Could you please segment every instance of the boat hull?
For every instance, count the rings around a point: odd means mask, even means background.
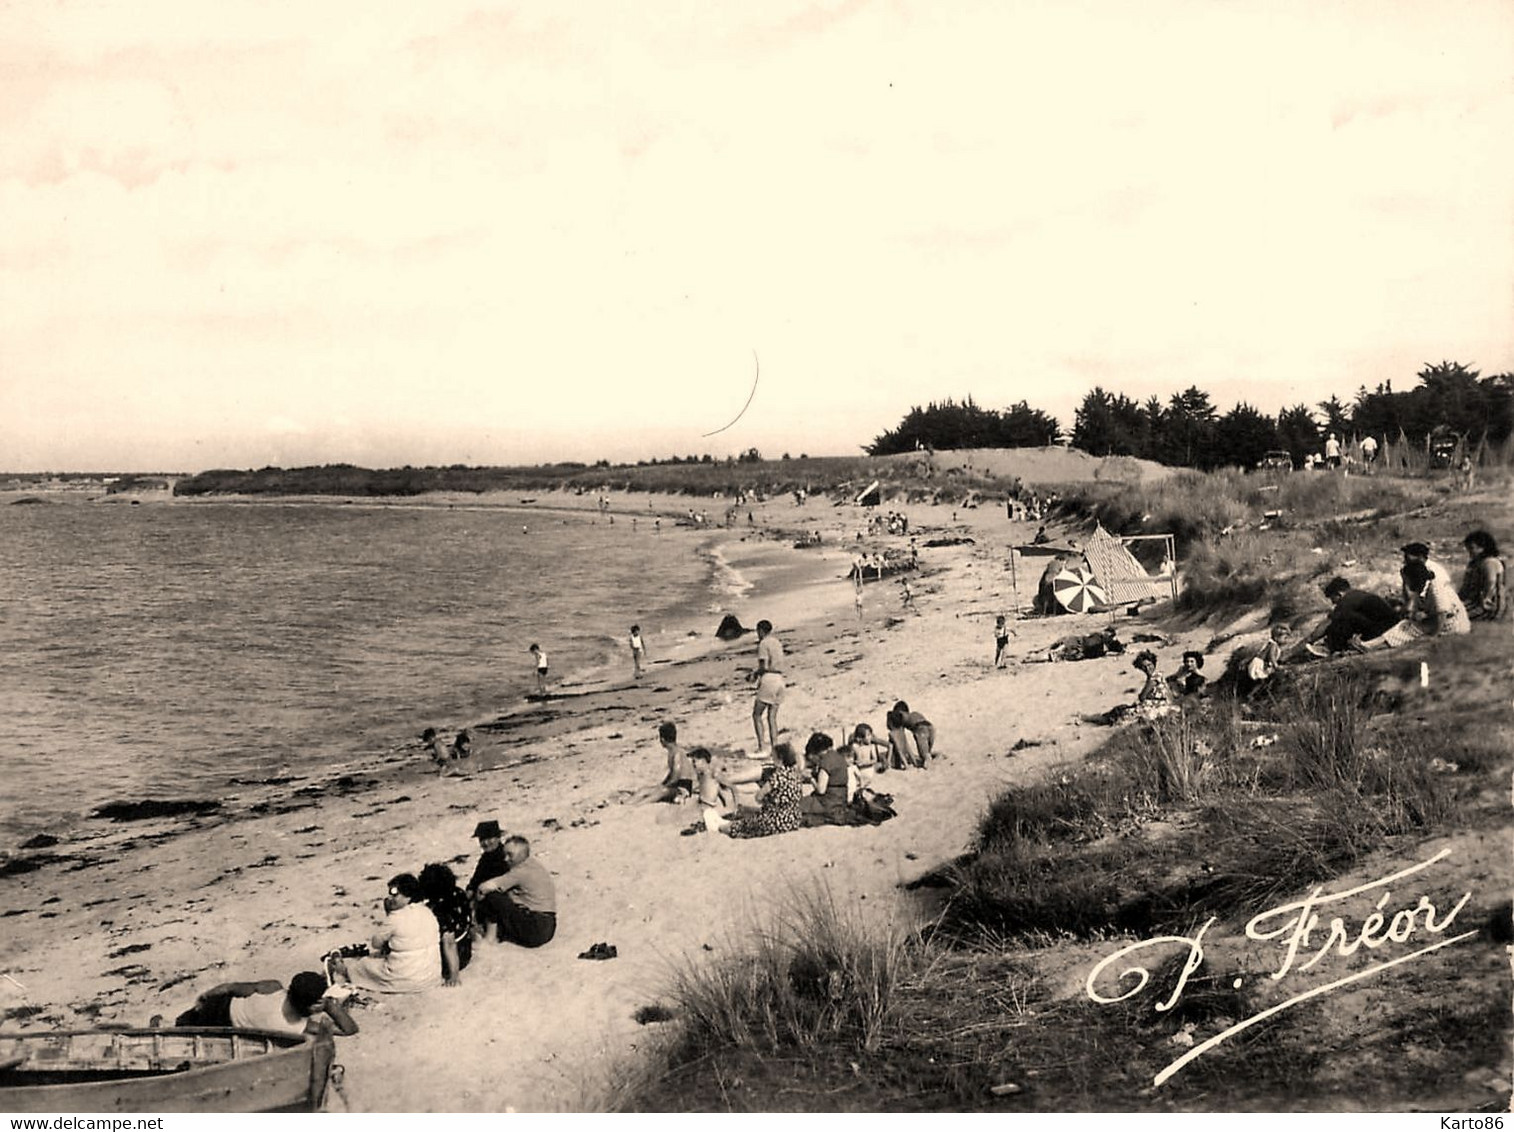
[[[329,1032],[300,1038],[266,1031],[185,1028],[0,1033],[0,1110],[15,1112],[228,1112],[318,1111],[324,1103],[328,1076],[335,1052]]]

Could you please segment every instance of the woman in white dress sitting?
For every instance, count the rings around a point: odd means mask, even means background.
[[[419,880],[413,874],[401,874],[390,880],[384,904],[387,913],[385,923],[370,939],[368,957],[334,962],[333,971],[356,986],[386,993],[412,993],[439,986],[443,983],[439,923],[429,907],[423,902]]]
[[[1402,576],[1406,586],[1417,599],[1415,603],[1424,617],[1423,622],[1410,619],[1402,620],[1379,636],[1369,640],[1353,637],[1350,644],[1360,652],[1396,647],[1427,636],[1468,634],[1471,630],[1471,623],[1466,609],[1444,568],[1433,569],[1422,561],[1410,558],[1402,569]]]

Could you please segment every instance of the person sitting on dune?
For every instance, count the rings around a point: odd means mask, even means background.
[[[299,1035],[329,1028],[344,1036],[356,1035],[359,1028],[324,976],[315,972],[303,972],[292,977],[287,991],[278,980],[222,983],[202,993],[191,1009],[177,1016],[175,1026],[264,1030]],[[161,1016],[155,1016],[151,1025],[161,1025]]]
[[[1467,535],[1463,543],[1469,558],[1459,594],[1471,620],[1500,620],[1508,611],[1505,565],[1493,536],[1485,530],[1475,530]]]
[[[1352,636],[1377,637],[1398,622],[1399,615],[1386,600],[1365,590],[1354,589],[1345,577],[1335,577],[1324,588],[1324,594],[1333,606],[1327,620],[1304,641],[1304,649],[1311,655],[1322,658],[1347,651]]]
[[[1433,557],[1429,544],[1417,541],[1406,544],[1400,548],[1404,560],[1400,572],[1402,601],[1405,610],[1403,619],[1414,621],[1422,619],[1423,611],[1421,604],[1423,589],[1415,585],[1411,578],[1409,568],[1411,563],[1419,563],[1428,568],[1432,574],[1448,581],[1452,576],[1451,572]]]
[[[1291,630],[1287,625],[1279,624],[1272,627],[1267,641],[1236,670],[1236,692],[1242,699],[1253,699],[1269,687],[1283,659],[1284,650],[1291,635]]]
[[[1173,690],[1180,696],[1192,696],[1201,693],[1207,682],[1201,671],[1204,663],[1204,654],[1195,650],[1189,650],[1182,653],[1182,667],[1168,679]]]
[[[1135,713],[1146,719],[1160,718],[1171,710],[1170,692],[1166,681],[1157,675],[1157,657],[1151,650],[1144,650],[1137,656],[1134,666],[1145,675],[1145,681],[1136,699]]]
[[[439,947],[440,929],[436,917],[424,903],[418,878],[406,872],[390,879],[384,905],[387,920],[371,937],[368,957],[349,960],[332,959],[332,973],[356,986],[385,993],[414,993],[440,985],[443,981],[442,961]]]
[[[1349,644],[1358,651],[1366,652],[1395,647],[1429,636],[1466,634],[1471,632],[1471,624],[1466,610],[1449,579],[1434,570],[1423,561],[1411,558],[1405,564],[1402,573],[1405,584],[1413,590],[1416,599],[1413,604],[1426,616],[1423,623],[1407,617],[1377,637],[1369,639],[1354,637]]]
[[[1135,704],[1120,704],[1099,716],[1087,717],[1089,721],[1110,725],[1119,723],[1131,718],[1139,718],[1151,721],[1169,714],[1173,710],[1168,683],[1157,674],[1157,657],[1151,650],[1144,650],[1135,657],[1133,666],[1145,675],[1145,681],[1137,696]]]

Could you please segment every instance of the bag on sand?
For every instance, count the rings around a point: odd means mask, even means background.
[[[857,792],[852,801],[852,806],[859,816],[869,824],[876,825],[896,817],[892,795],[875,793],[871,790],[862,790]]]

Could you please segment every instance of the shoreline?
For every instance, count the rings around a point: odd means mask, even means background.
[[[0,879],[66,857],[76,860],[138,835],[160,837],[209,824],[242,819],[279,802],[271,787],[293,790],[328,789],[344,778],[388,777],[388,768],[409,760],[423,725],[450,731],[516,717],[533,710],[528,675],[507,672],[504,684],[493,696],[414,717],[379,719],[360,742],[326,744],[332,753],[324,758],[278,757],[243,766],[240,761],[221,769],[212,758],[183,780],[133,788],[128,780],[118,789],[57,806],[39,796],[37,805],[17,806],[6,826],[6,843],[0,846]],[[658,592],[640,618],[653,617],[648,643],[662,655],[683,656],[692,652],[685,640],[714,627],[707,610],[730,601],[717,574],[724,568],[718,547],[734,532],[699,531],[681,527],[667,531],[667,552],[680,558],[689,553],[687,587]],[[625,643],[618,634],[585,637],[573,652],[577,667],[556,672],[557,700],[614,684]],[[579,526],[594,503],[571,497],[551,514]],[[287,501],[261,498],[248,504],[284,508]],[[451,505],[447,499],[427,502],[423,509],[442,510]],[[138,810],[115,820],[101,810]],[[623,500],[616,511],[623,516],[634,510]],[[672,511],[664,499],[660,513]],[[517,510],[511,502],[499,509]]]

